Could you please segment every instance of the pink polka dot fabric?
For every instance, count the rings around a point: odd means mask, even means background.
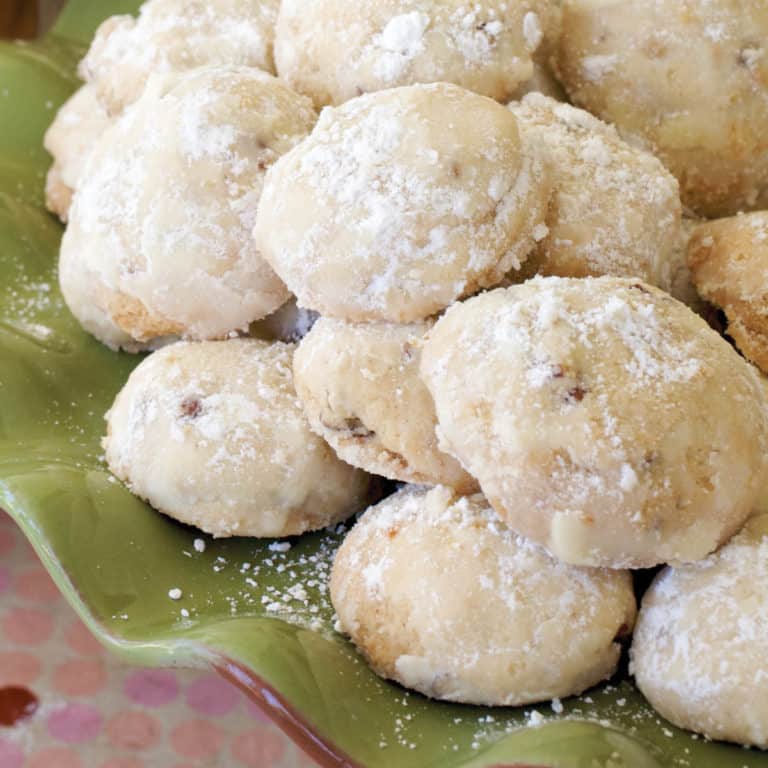
[[[236,688],[213,673],[178,670],[141,669],[125,666],[105,652],[64,601],[26,541],[10,519],[0,511],[0,696],[11,687],[24,687],[39,699],[37,710],[11,727],[0,726],[0,768],[303,768],[313,768],[314,764]]]

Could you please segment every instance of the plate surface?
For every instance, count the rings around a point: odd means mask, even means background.
[[[43,132],[58,107],[77,86],[74,67],[99,21],[111,13],[134,11],[138,3],[127,0],[72,0],[51,34],[39,43],[0,43],[0,503],[21,526],[64,594],[95,634],[116,653],[141,665],[213,666],[246,688],[273,718],[323,765],[417,768],[463,766],[556,766],[560,768],[655,768],[666,765],[705,768],[768,768],[768,755],[703,741],[661,722],[625,678],[566,702],[558,714],[547,704],[535,708],[495,710],[434,703],[377,679],[343,638],[335,633],[325,583],[340,532],[323,532],[291,541],[291,549],[251,540],[210,541],[202,554],[192,546],[197,533],[157,514],[114,482],[99,459],[104,413],[138,358],[111,352],[83,333],[62,304],[55,273],[61,226],[42,207],[43,177],[50,161],[41,146]],[[173,587],[184,591],[179,602],[167,597]]]

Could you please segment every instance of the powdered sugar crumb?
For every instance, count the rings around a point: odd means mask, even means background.
[[[584,78],[590,81],[598,81],[607,74],[613,71],[618,63],[619,59],[618,55],[614,54],[599,54],[586,57],[582,59],[582,70]]]
[[[374,73],[386,82],[393,82],[402,76],[413,58],[424,51],[423,35],[430,23],[430,18],[427,14],[415,11],[395,16],[389,21],[380,34],[373,38],[373,45],[381,49],[381,53],[374,67]]]

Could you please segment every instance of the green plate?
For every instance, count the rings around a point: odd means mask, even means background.
[[[112,479],[99,458],[103,415],[138,359],[111,352],[83,333],[62,304],[55,273],[61,225],[43,209],[42,189],[49,160],[41,146],[43,133],[58,107],[76,87],[75,65],[101,17],[136,9],[130,0],[72,0],[50,36],[36,43],[0,43],[0,504],[14,516],[71,604],[103,643],[126,659],[140,664],[214,667],[236,682],[321,764],[408,768],[467,766],[550,766],[560,768],[649,768],[668,765],[702,768],[768,768],[768,755],[698,739],[661,721],[624,677],[565,703],[557,714],[548,703],[534,709],[489,709],[434,703],[376,678],[346,641],[335,632],[325,585],[332,556],[343,531],[328,531],[292,541],[290,550],[251,540],[210,541],[202,554],[193,545],[196,533],[153,512]],[[168,590],[183,590],[182,600],[169,600]]]

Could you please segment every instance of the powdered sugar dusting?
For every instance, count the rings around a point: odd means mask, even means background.
[[[377,318],[408,322],[428,316],[462,294],[501,279],[503,272],[522,263],[532,245],[532,229],[541,223],[547,188],[543,167],[531,149],[517,140],[513,121],[507,121],[501,107],[453,86],[441,84],[389,90],[361,97],[333,110],[325,109],[311,137],[277,163],[268,178],[257,221],[256,238],[260,248],[303,305],[331,315],[340,314],[351,319]],[[291,220],[290,226],[274,225],[284,217]],[[294,199],[303,203],[294,209]]]
[[[424,51],[423,35],[430,23],[430,18],[426,13],[413,12],[396,16],[389,21],[381,33],[373,38],[373,45],[382,49],[382,53],[374,66],[374,73],[384,81],[390,83],[400,78],[411,60],[416,56]]]
[[[751,0],[734,4],[720,0],[697,0],[693,5],[677,0],[650,0],[638,3],[625,3],[612,0],[572,0],[563,3],[563,33],[557,54],[562,82],[574,102],[617,126],[623,136],[657,155],[680,182],[682,202],[692,215],[715,218],[768,207],[768,161],[765,126],[768,121],[768,90],[764,87],[768,73],[768,21],[763,0]]]
[[[409,487],[367,511],[342,546],[332,574],[332,597],[342,626],[372,659],[375,667],[408,686],[441,699],[500,704],[524,703],[571,693],[572,680],[599,679],[610,672],[618,657],[618,645],[613,642],[619,625],[633,623],[634,601],[627,574],[574,568],[553,560],[539,548],[505,528],[481,496],[459,497],[439,486],[431,490]],[[566,618],[579,626],[564,643],[562,633],[555,644],[548,629]],[[593,650],[589,663],[583,658],[581,644],[588,636]],[[430,552],[429,559],[414,559],[413,552]],[[406,634],[402,634],[403,619],[408,621]]]
[[[448,39],[467,61],[468,64],[481,64],[489,60],[496,46],[497,40],[505,27],[504,22],[494,18],[491,10],[491,19],[487,21],[481,20],[479,8],[463,6],[456,10],[451,17],[448,32]]]
[[[479,483],[496,508],[517,530],[534,538],[567,562],[615,567],[646,567],[656,563],[696,560],[716,548],[749,514],[766,464],[762,448],[768,438],[763,396],[754,371],[706,323],[663,292],[637,281],[616,278],[570,279],[536,278],[516,287],[490,292],[450,308],[429,333],[422,352],[421,373],[435,400],[441,449],[457,457]],[[532,507],[545,521],[533,525]]]
[[[285,288],[252,246],[251,233],[265,170],[306,135],[316,116],[308,100],[298,96],[267,74],[243,67],[210,67],[169,78],[153,77],[143,97],[126,111],[103,136],[90,158],[87,175],[76,194],[62,248],[62,274],[70,277],[70,290],[64,294],[76,316],[86,315],[89,307],[81,307],[83,294],[129,336],[143,342],[172,334],[198,339],[221,338],[278,308],[289,297]],[[232,110],[233,98],[248,109]]]
[[[105,22],[81,65],[81,75],[96,86],[102,98],[115,114],[139,97],[149,76],[154,73],[180,72],[207,65],[242,65],[273,71],[272,51],[273,31],[279,0],[250,0],[240,3],[215,1],[179,3],[175,0],[149,0],[143,5],[137,20],[127,16],[113,17]]]
[[[294,346],[244,339],[192,344],[181,342],[167,347],[141,362],[107,414],[108,432],[104,445],[109,468],[137,494],[165,513],[217,536],[247,535],[274,536],[297,534],[342,519],[355,510],[369,484],[365,475],[338,460],[327,445],[310,431],[294,389],[291,364]]]
[[[530,263],[542,273],[577,277],[592,275],[635,276],[668,290],[672,282],[671,256],[678,243],[681,213],[678,184],[657,158],[622,141],[614,129],[586,112],[533,92],[509,107],[517,117],[522,135],[542,148],[548,157],[554,177],[554,199],[547,222],[550,231]]]
[[[768,714],[759,695],[752,696],[768,682],[768,613],[764,586],[768,579],[768,518],[764,515],[752,519],[744,531],[718,552],[700,563],[677,569],[667,569],[660,574],[645,596],[632,651],[632,669],[642,689],[654,704],[675,721],[713,737],[752,743],[764,747],[768,740]]]
[[[280,76],[302,93],[310,94],[317,104],[342,104],[357,96],[386,88],[421,83],[453,83],[500,101],[507,101],[521,84],[529,80],[534,72],[533,57],[540,52],[545,35],[554,35],[559,13],[553,0],[446,2],[425,2],[421,0],[361,0],[353,4],[322,0],[282,0],[278,19],[275,48]]]

